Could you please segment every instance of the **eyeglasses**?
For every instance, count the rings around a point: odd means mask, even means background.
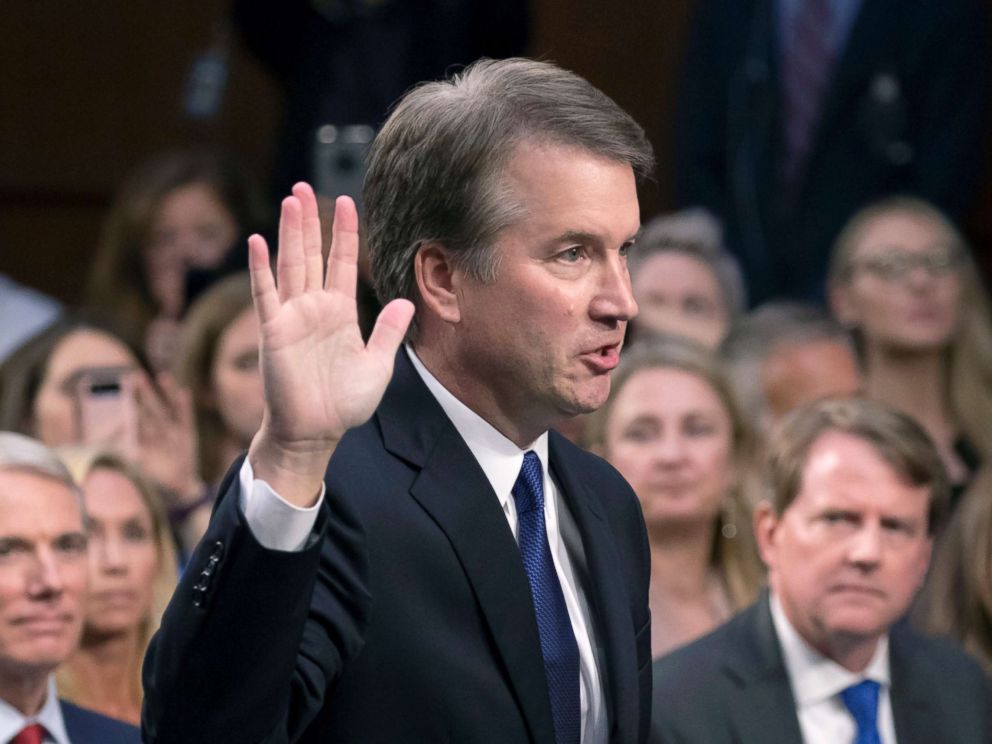
[[[892,248],[874,255],[853,261],[851,265],[852,272],[856,270],[863,270],[881,279],[888,281],[897,281],[903,279],[915,269],[921,268],[930,276],[935,278],[945,276],[957,270],[963,261],[961,251],[954,246],[949,245],[934,248],[921,252],[910,252],[900,248]]]

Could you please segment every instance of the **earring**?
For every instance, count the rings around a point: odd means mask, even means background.
[[[720,532],[725,539],[735,539],[738,533],[738,529],[736,525],[736,507],[733,499],[728,497],[724,501],[721,507],[720,518],[721,523]]]

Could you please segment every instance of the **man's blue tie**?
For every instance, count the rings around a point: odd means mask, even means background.
[[[518,517],[518,540],[525,570],[528,576],[534,605],[554,723],[556,744],[580,744],[580,725],[579,657],[578,649],[560,584],[551,555],[546,529],[544,513],[543,475],[540,459],[534,452],[530,451],[525,454],[520,473],[512,490]]]
[[[882,744],[877,727],[877,717],[880,686],[878,682],[870,680],[865,680],[843,690],[840,694],[842,700],[856,721],[857,727],[857,734],[852,744]]]

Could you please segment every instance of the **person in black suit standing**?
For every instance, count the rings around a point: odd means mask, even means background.
[[[910,193],[936,204],[956,221],[964,217],[981,183],[985,118],[988,106],[987,8],[978,0],[699,0],[684,67],[676,128],[676,187],[678,206],[706,206],[724,221],[727,246],[741,261],[752,307],[777,298],[824,302],[828,258],[834,239],[851,215],[869,203],[893,193]]]
[[[190,563],[145,661],[145,742],[244,741],[420,742],[581,744],[643,742],[647,735],[650,698],[649,556],[645,529],[635,496],[615,470],[548,429],[559,420],[594,409],[606,400],[628,321],[636,312],[625,258],[640,226],[635,180],[652,169],[652,152],[639,125],[588,82],[547,62],[482,60],[449,80],[416,87],[398,104],[373,145],[364,194],[373,274],[385,306],[366,347],[354,320],[358,220],[351,199],[338,198],[326,279],[314,193],[303,183],[283,203],[276,279],[262,238],[252,237],[249,248],[266,403],[263,423],[244,460],[230,470],[210,526]]]
[[[88,583],[87,529],[84,523],[82,497],[68,470],[53,452],[39,442],[14,432],[0,432],[0,742],[7,744],[139,744],[138,728],[58,699],[53,672],[77,648],[82,631]]]
[[[866,399],[823,400],[789,414],[773,437],[768,456],[769,501],[762,502],[755,513],[755,528],[762,556],[769,568],[769,593],[710,635],[654,662],[652,743],[818,744],[849,742],[856,744],[973,744],[992,741],[992,687],[974,660],[948,641],[927,637],[910,628],[904,617],[927,572],[934,531],[947,507],[948,483],[938,453],[924,431],[910,418]]]

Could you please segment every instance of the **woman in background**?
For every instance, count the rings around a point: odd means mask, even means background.
[[[196,430],[190,393],[179,388],[170,375],[161,372],[153,382],[141,360],[141,354],[105,325],[80,317],[71,317],[61,321],[22,346],[0,366],[0,429],[13,430],[35,437],[48,446],[87,445],[111,449],[139,464],[142,471],[159,487],[171,513],[179,513],[204,500],[204,485],[198,471]]]
[[[656,333],[676,335],[691,339],[711,349],[716,348],[726,336],[734,320],[746,307],[745,287],[738,264],[723,246],[721,225],[714,216],[701,207],[654,218],[645,225],[629,257],[632,291],[639,307],[639,313],[632,323],[634,338],[644,338]]]
[[[864,209],[851,219],[838,238],[830,266],[829,289],[832,308],[837,319],[855,331],[864,375],[866,395],[912,416],[924,427],[937,446],[952,481],[955,501],[977,467],[992,451],[992,329],[989,305],[968,248],[957,230],[941,212],[928,203],[912,197],[890,197]]]
[[[988,674],[992,674],[992,467],[987,465],[976,474],[939,542],[930,573],[918,604],[916,618],[924,631],[953,638],[977,658]]]
[[[246,450],[261,423],[263,408],[262,384],[258,364],[258,325],[251,299],[250,279],[247,273],[239,273],[219,281],[202,295],[191,308],[183,324],[176,374],[181,384],[191,392],[194,404],[199,440],[199,460],[205,481],[214,489],[226,470],[240,453]],[[209,520],[211,501],[189,513],[182,529],[183,544],[189,548],[199,540]]]
[[[87,305],[108,310],[131,325],[126,331],[143,342],[143,349],[156,370],[170,368],[175,351],[180,318],[197,293],[221,276],[246,265],[246,251],[237,249],[242,238],[265,227],[265,213],[259,193],[247,173],[232,160],[210,151],[167,152],[143,164],[125,180],[107,217],[87,288]]]
[[[57,680],[60,697],[103,714],[140,725],[142,698],[141,669],[145,651],[177,582],[176,558],[165,514],[154,488],[137,468],[115,453],[93,449],[62,450],[61,454],[82,491],[89,530],[89,594],[80,648],[58,669]]]
[[[641,503],[652,551],[652,567],[649,600],[652,617],[652,655],[658,657],[712,630],[755,599],[764,575],[753,537],[750,507],[743,491],[753,455],[751,433],[716,357],[699,345],[676,337],[663,337],[632,346],[614,376],[610,399],[590,420],[593,445],[627,479]]]

